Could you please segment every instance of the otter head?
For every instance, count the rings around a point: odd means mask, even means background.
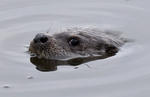
[[[118,52],[118,45],[117,47],[118,42],[109,37],[103,33],[99,34],[99,35],[92,32],[93,31],[89,31],[83,30],[85,31],[75,30],[68,30],[57,34],[55,34],[52,36],[47,35],[42,33],[37,34],[33,40],[30,44],[29,50],[31,53],[35,53],[38,57],[49,59],[70,58],[75,57],[87,56],[91,56],[98,55],[106,57],[114,55]]]

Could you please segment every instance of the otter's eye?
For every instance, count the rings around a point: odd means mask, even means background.
[[[70,39],[69,40],[69,44],[73,46],[77,46],[80,42],[78,38],[72,38]]]

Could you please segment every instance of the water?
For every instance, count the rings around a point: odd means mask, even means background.
[[[149,41],[150,37],[149,30],[150,21],[149,19],[150,15],[149,6],[150,1],[146,0],[81,0],[60,0],[62,1],[54,0],[1,0],[0,7],[0,58],[0,95],[3,97],[51,97],[110,97],[149,97],[150,84],[149,83],[150,79],[149,62],[150,54],[149,50],[150,48]],[[125,45],[117,55],[107,59],[94,61],[83,64],[79,66],[58,66],[57,71],[51,72],[42,72],[37,70],[35,65],[30,62],[30,56],[24,52],[27,50],[25,46],[28,45],[35,35],[40,32],[45,32],[50,29],[49,33],[52,34],[53,31],[60,30],[60,28],[63,28],[71,26],[88,26],[95,26],[105,30],[105,28],[124,32],[124,36],[126,36],[134,40],[134,43],[129,44]]]

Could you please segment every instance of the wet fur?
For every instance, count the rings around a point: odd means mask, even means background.
[[[49,40],[47,43],[38,45],[31,42],[29,50],[30,51],[37,54],[37,56],[48,59],[66,58],[80,56],[92,56],[97,55],[104,56],[109,55],[107,56],[114,55],[119,51],[119,49],[127,40],[120,35],[123,35],[119,32],[113,31],[102,31],[98,29],[94,28],[80,28],[74,27],[76,28],[71,28],[56,34],[52,35],[53,36],[48,35],[49,39]],[[75,47],[70,46],[68,43],[68,39],[72,37],[78,37],[80,40],[80,45]]]

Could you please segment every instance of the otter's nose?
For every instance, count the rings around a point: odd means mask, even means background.
[[[34,43],[46,43],[48,40],[48,36],[42,33],[40,33],[36,35],[34,39],[33,38]]]

